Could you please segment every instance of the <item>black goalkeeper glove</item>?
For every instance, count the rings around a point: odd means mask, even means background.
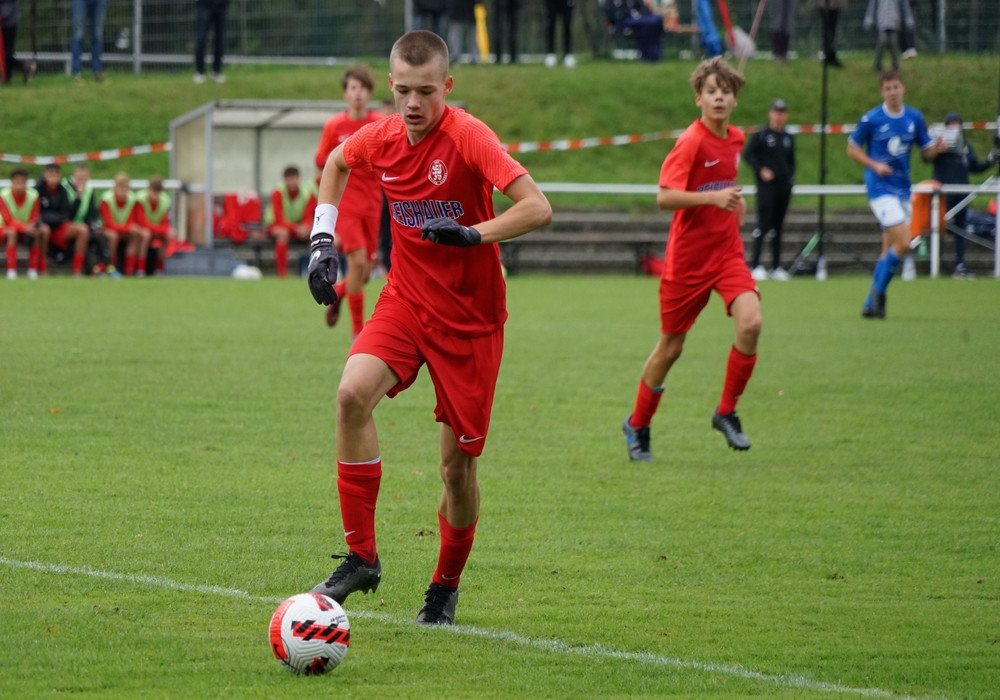
[[[333,236],[326,234],[318,234],[312,238],[308,270],[308,282],[311,293],[318,304],[329,305],[335,304],[338,298],[333,286],[337,279],[339,268],[339,258],[333,242]]]
[[[474,228],[461,225],[451,218],[442,217],[427,220],[421,228],[421,239],[444,245],[463,247],[471,247],[481,243],[481,234]]]

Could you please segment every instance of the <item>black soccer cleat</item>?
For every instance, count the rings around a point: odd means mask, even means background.
[[[453,625],[458,596],[458,588],[446,586],[432,582],[425,593],[425,604],[418,614],[416,621],[422,625]]]
[[[650,430],[648,426],[641,428],[635,428],[630,424],[631,415],[625,419],[622,429],[626,440],[628,452],[630,460],[637,461],[652,461],[652,457],[650,445]]]
[[[751,446],[750,440],[742,430],[740,419],[736,415],[735,411],[724,415],[717,412],[713,414],[712,421],[712,425],[715,430],[723,433],[730,447],[736,450],[743,451],[748,450]]]
[[[886,294],[873,293],[873,305],[863,307],[862,314],[864,318],[883,319],[886,317]]]
[[[355,553],[351,552],[347,554],[334,554],[331,558],[344,560],[325,582],[319,584],[313,588],[312,592],[324,594],[332,598],[339,604],[343,604],[347,597],[352,593],[359,590],[364,593],[373,592],[378,588],[381,576],[381,566],[378,555],[373,563],[368,563]]]

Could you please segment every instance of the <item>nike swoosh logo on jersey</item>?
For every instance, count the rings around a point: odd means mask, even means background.
[[[717,159],[713,161],[705,161],[704,166],[707,167],[711,167],[719,163],[721,159]]]
[[[390,176],[386,173],[382,173],[381,180],[386,182],[400,179],[400,176]]]
[[[484,440],[485,436],[474,437],[472,438],[467,438],[464,434],[459,438],[459,442],[463,444],[469,444],[479,440]]]

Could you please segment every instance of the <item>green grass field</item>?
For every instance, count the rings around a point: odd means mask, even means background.
[[[353,644],[342,666],[328,677],[300,678],[285,672],[269,654],[266,625],[277,602],[326,578],[343,546],[334,479],[334,396],[350,330],[326,327],[302,280],[153,279],[117,283],[63,278],[5,283],[0,290],[0,651],[0,696],[24,698],[71,694],[86,697],[604,698],[609,697],[1000,697],[1000,494],[996,397],[1000,392],[1000,297],[995,280],[897,282],[890,288],[888,321],[863,321],[859,314],[866,277],[763,283],[764,327],[757,370],[739,409],[754,448],[737,454],[709,427],[733,330],[716,299],[703,313],[673,374],[653,428],[654,463],[629,463],[620,429],[657,330],[656,280],[642,277],[524,276],[510,281],[506,351],[489,443],[480,464],[484,508],[453,628],[423,629],[413,622],[436,558],[437,438],[428,378],[377,410],[385,472],[377,517],[384,577],[377,594],[348,599]]]

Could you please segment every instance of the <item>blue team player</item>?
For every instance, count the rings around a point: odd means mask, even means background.
[[[848,140],[847,153],[850,158],[865,166],[864,178],[870,206],[882,230],[882,253],[874,270],[872,287],[863,307],[863,316],[867,318],[886,318],[886,290],[910,244],[909,222],[911,214],[910,195],[910,149],[916,143],[925,159],[931,159],[947,147],[942,141],[935,142],[929,135],[923,115],[917,110],[903,103],[905,86],[897,70],[887,70],[880,74],[880,92],[884,102],[864,115]]]

